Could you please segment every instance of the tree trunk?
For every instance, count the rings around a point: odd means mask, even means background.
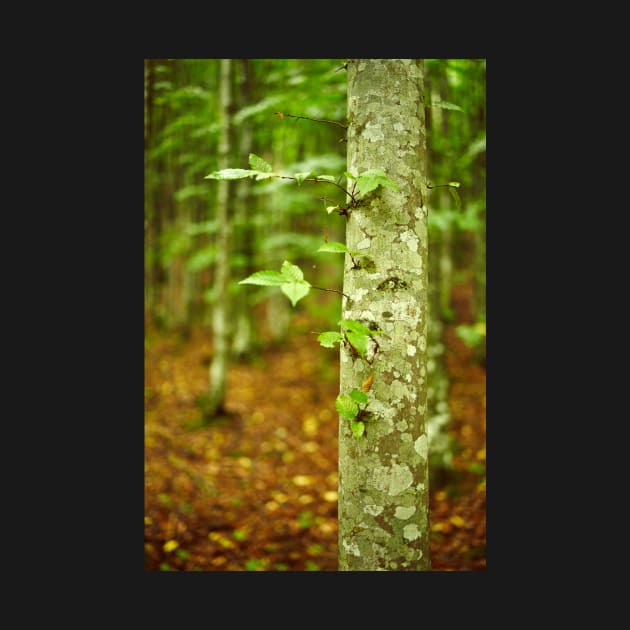
[[[440,303],[441,287],[442,281],[440,259],[432,254],[429,258],[429,314],[427,364],[428,381],[427,404],[427,424],[429,439],[429,464],[431,476],[433,480],[452,466],[452,456],[449,440],[450,411],[448,402],[449,386],[449,381],[445,363],[445,347],[443,341],[443,310]],[[438,238],[442,238],[443,232],[440,232]],[[432,244],[436,241],[434,237]]]
[[[249,218],[253,213],[254,199],[251,193],[252,181],[249,177],[236,181],[235,211],[234,216],[234,230],[238,222],[238,235],[240,242],[239,250],[244,256],[246,263],[242,273],[244,277],[254,273],[254,227]],[[254,328],[252,319],[251,292],[247,291],[240,291],[234,301],[234,331],[232,343],[232,353],[236,359],[242,360],[251,352],[254,344]],[[240,108],[253,103],[253,86],[252,67],[249,59],[241,59],[241,65],[242,75],[240,85],[240,92],[243,98]],[[239,147],[238,152],[241,163],[247,164],[249,155],[252,151],[254,137],[252,121],[248,119],[241,124]]]
[[[346,254],[344,281],[343,318],[374,324],[386,334],[377,335],[378,349],[372,341],[365,360],[352,354],[344,343],[340,352],[340,391],[345,395],[373,377],[373,384],[368,394],[366,432],[360,439],[352,436],[348,420],[340,417],[339,442],[339,570],[430,570],[428,448],[426,417],[427,377],[427,211],[424,204],[426,163],[422,60],[359,59],[348,62],[348,171],[355,176],[369,169],[380,169],[399,185],[399,192],[381,186],[367,196],[363,202],[351,210],[346,230],[347,249],[362,253],[364,265],[356,269]]]
[[[212,322],[213,340],[213,355],[209,370],[210,384],[208,406],[205,411],[207,419],[223,411],[228,357],[228,339],[229,269],[229,244],[230,228],[228,208],[230,181],[222,180],[218,182],[216,214],[218,226],[216,246],[216,257],[214,282],[216,288]],[[231,115],[231,59],[222,59],[220,67],[220,88],[221,132],[218,149],[218,160],[219,170],[229,167]]]

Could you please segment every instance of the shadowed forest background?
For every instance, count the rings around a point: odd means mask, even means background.
[[[145,238],[145,444],[144,547],[145,569],[153,571],[337,571],[338,432],[339,350],[322,348],[316,336],[335,328],[341,317],[343,255],[317,251],[324,242],[345,242],[345,218],[327,208],[345,203],[343,192],[333,186],[280,179],[230,181],[227,191],[227,218],[220,212],[217,182],[203,178],[222,167],[250,168],[249,154],[260,156],[278,172],[331,174],[337,182],[346,170],[346,155],[347,77],[341,59],[233,59],[230,66],[231,102],[226,116],[221,104],[221,59],[147,59],[144,66]],[[486,168],[485,59],[426,59],[424,83],[429,185],[429,294],[428,397],[431,559],[434,571],[481,570],[486,568],[485,275],[485,189]],[[313,285],[334,291],[312,291],[294,307],[278,287],[238,285],[239,281],[259,270],[278,270],[286,259],[301,267]],[[218,408],[213,403],[211,369],[216,349],[213,320],[218,303],[229,312],[224,399]],[[218,295],[217,274],[227,267],[227,295]]]

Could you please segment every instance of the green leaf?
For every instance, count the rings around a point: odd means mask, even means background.
[[[318,175],[316,176],[315,177],[316,181],[323,181],[336,182],[336,177],[332,175]]]
[[[255,180],[257,181],[271,178],[277,176],[277,174],[273,173],[262,172],[258,171],[256,174]]]
[[[373,331],[362,323],[355,320],[342,320],[337,323],[345,329],[352,332],[365,335],[371,335],[374,331]]]
[[[459,106],[455,104],[445,101],[439,100],[431,103],[429,107],[438,108],[452,110],[463,112],[465,111]]]
[[[250,284],[266,286],[276,286],[281,285],[287,282],[287,278],[277,271],[263,270],[252,274],[244,280],[239,281],[239,284]]]
[[[456,181],[450,181],[452,182],[448,182],[448,185],[452,187],[459,188],[461,184],[460,182]]]
[[[340,242],[331,241],[321,245],[317,251],[318,252],[344,253],[348,251],[346,245]]]
[[[327,206],[326,209],[327,213],[329,214],[333,212],[334,211],[338,210],[340,206],[338,205],[334,205],[336,206]]]
[[[354,437],[358,439],[362,436],[365,430],[365,426],[364,422],[352,420],[351,423],[351,430]]]
[[[362,357],[365,357],[369,337],[366,335],[353,332],[346,332],[346,338]]]
[[[355,389],[353,389],[350,393],[350,397],[356,402],[360,404],[365,404],[368,402],[368,398],[366,394],[362,391]]]
[[[281,271],[282,275],[289,281],[301,281],[304,279],[304,275],[301,269],[297,266],[286,260],[282,263]]]
[[[299,282],[286,282],[281,285],[281,290],[290,300],[294,308],[298,301],[307,295],[310,290],[310,284],[305,281]]]
[[[356,180],[357,179],[352,173],[345,171],[344,174],[346,177],[352,180]]]
[[[351,399],[349,395],[339,395],[336,400],[335,405],[338,412],[341,416],[346,418],[351,419],[357,416],[359,409],[357,403]]]
[[[294,176],[299,187],[301,185],[303,181],[309,177],[312,173],[309,171],[310,172],[305,172],[295,173]]]
[[[320,334],[317,338],[321,346],[329,348],[334,348],[334,344],[339,342],[343,339],[343,335],[338,332],[334,331],[328,331]]]
[[[252,168],[258,171],[265,173],[272,173],[272,166],[260,157],[250,152],[249,157],[249,163]]]
[[[254,170],[239,169],[231,168],[216,171],[204,177],[204,179],[231,180],[239,179],[255,175],[258,172]]]
[[[385,186],[399,191],[398,185],[393,180],[389,179],[381,169],[371,169],[359,175],[357,179],[357,188],[360,193],[364,195],[374,190],[379,186]]]

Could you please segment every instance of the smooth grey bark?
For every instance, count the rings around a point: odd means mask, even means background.
[[[214,282],[216,291],[213,307],[212,327],[213,337],[213,355],[209,370],[209,402],[205,413],[208,418],[222,411],[225,395],[228,354],[228,345],[229,263],[230,225],[228,211],[230,180],[220,180],[218,184],[216,213],[218,226]],[[230,112],[232,98],[231,91],[231,59],[222,59],[220,65],[220,86],[221,130],[218,147],[218,162],[219,170],[228,168],[231,145],[230,138],[231,117]]]
[[[365,436],[353,438],[348,420],[340,416],[339,443],[339,567],[340,571],[375,570],[430,570],[428,448],[426,420],[427,377],[428,253],[426,194],[426,143],[423,92],[424,61],[407,59],[360,59],[348,61],[348,171],[355,176],[369,169],[380,169],[399,185],[399,192],[380,186],[352,210],[347,221],[346,244],[349,250],[360,252],[362,265],[355,269],[348,254],[345,258],[344,279],[343,318],[363,321],[384,331],[368,348],[365,359],[355,356],[343,343],[340,352],[340,390],[343,395],[359,388],[372,377],[374,382],[369,390]]]

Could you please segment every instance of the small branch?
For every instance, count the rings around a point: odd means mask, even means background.
[[[354,197],[351,193],[341,186],[335,182],[327,180],[324,180],[316,178],[306,178],[302,181],[308,181],[316,183],[325,183],[333,185],[337,187],[347,195],[349,195],[354,202]],[[276,177],[283,179],[288,179],[292,180],[297,181],[296,177],[279,175]]]
[[[347,130],[347,126],[337,121],[333,121],[333,120],[313,118],[304,116],[293,115],[285,112],[285,116],[297,119],[303,119],[331,124],[339,126]]]
[[[311,284],[311,288],[312,288],[325,291],[334,292],[342,295],[348,299],[349,301],[350,299],[351,298],[341,291],[334,289],[323,288],[312,285]]]

